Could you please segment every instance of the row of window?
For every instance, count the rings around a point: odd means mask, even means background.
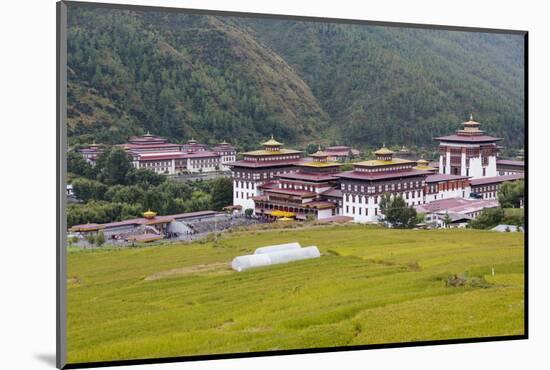
[[[373,173],[376,172],[384,172],[400,170],[411,169],[413,165],[403,165],[399,166],[393,166],[389,168],[384,168],[376,167],[372,168],[366,167],[356,167],[355,170],[361,172]]]
[[[253,197],[253,193],[244,192],[240,192],[236,191],[235,194],[235,198],[238,199],[239,199],[239,192],[240,194],[240,199],[249,199],[252,195]]]
[[[305,190],[308,191],[315,192],[316,190],[317,189],[313,186],[304,185],[300,184],[296,184],[284,183],[282,185],[283,189]]]
[[[351,191],[364,193],[366,188],[368,193],[375,193],[376,189],[380,192],[385,191],[391,191],[396,190],[418,188],[420,184],[424,185],[424,182],[415,181],[406,182],[400,183],[394,184],[396,183],[375,186],[371,186],[365,187],[364,185],[350,184],[341,184],[341,189]]]
[[[254,184],[253,182],[243,181],[235,181],[235,186],[238,188],[254,189]]]
[[[364,213],[365,217],[369,215],[369,209],[367,208],[358,207],[352,206],[351,209],[351,214],[354,215],[356,214],[356,209],[358,215],[362,215]],[[346,214],[350,214],[350,206],[346,206]],[[378,214],[378,209],[376,206],[374,209],[374,215],[377,216]]]
[[[277,156],[272,156],[270,155],[266,157],[258,157],[246,156],[245,155],[244,160],[249,161],[266,161],[285,160],[296,159],[300,159],[300,156],[298,155]]]
[[[284,170],[282,171],[277,171],[276,173],[272,172],[266,172],[259,174],[260,173],[242,172],[234,171],[233,173],[233,177],[235,178],[252,179],[260,179],[260,177],[264,179],[272,178],[279,175],[293,172],[295,171],[288,170]]]

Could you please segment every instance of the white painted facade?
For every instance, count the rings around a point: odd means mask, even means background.
[[[249,180],[233,179],[233,205],[240,205],[243,211],[249,208],[255,209],[255,204],[251,197],[257,196],[261,194],[259,186],[263,183]]]
[[[468,162],[465,151],[463,150],[461,154],[461,159],[460,172],[456,175],[467,176],[473,178],[492,177],[497,176],[497,157],[494,155],[488,157],[487,165],[483,166],[482,161],[482,156],[481,154],[477,157],[470,158]],[[479,144],[452,143],[443,141],[440,145],[445,146],[447,149],[445,153],[440,155],[439,164],[439,173],[444,174],[451,174],[451,155],[450,148],[464,149],[473,148],[479,148]]]
[[[445,190],[441,190],[436,193],[426,194],[424,198],[423,203],[428,203],[432,202],[436,200],[452,198],[460,197],[463,198],[470,198],[471,188],[472,187],[468,186],[464,188],[459,188],[452,190],[453,189]]]
[[[319,220],[331,217],[333,216],[332,213],[332,209],[319,209],[317,215],[317,217]]]

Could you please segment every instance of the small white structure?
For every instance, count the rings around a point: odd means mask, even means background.
[[[286,250],[301,249],[301,245],[297,242],[292,242],[294,243],[289,243],[269,246],[258,248],[255,250],[254,254],[263,254],[276,252]]]
[[[515,225],[500,224],[495,227],[491,229],[491,231],[502,232],[524,232],[524,231],[523,227],[519,227]]]
[[[232,268],[237,271],[240,272],[253,268],[261,267],[307,259],[318,258],[320,257],[320,252],[316,246],[310,246],[310,247],[294,249],[280,250],[275,252],[240,256],[234,258],[231,264]]]

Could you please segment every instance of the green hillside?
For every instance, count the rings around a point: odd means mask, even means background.
[[[68,255],[68,362],[98,361],[221,353],[323,347],[524,334],[524,289],[523,234],[468,230],[396,230],[355,225],[267,231],[251,230],[226,234],[216,242],[164,245],[140,248],[85,250],[71,250]],[[298,241],[304,246],[317,245],[322,253],[321,258],[284,264],[237,273],[229,268],[229,263],[235,256],[250,253],[260,245]],[[454,274],[468,277],[466,286],[446,286],[445,279]]]
[[[230,140],[243,149],[255,147],[259,141],[272,133],[289,144],[300,145],[318,141],[325,143],[343,142],[360,146],[373,146],[382,144],[433,145],[432,136],[454,131],[471,111],[489,133],[506,138],[502,145],[520,148],[523,142],[523,45],[521,36],[457,32],[230,17],[223,17],[81,8],[72,5],[69,9],[68,60],[69,142],[121,142],[131,135],[149,131],[180,141],[193,137],[211,143],[224,139]]]

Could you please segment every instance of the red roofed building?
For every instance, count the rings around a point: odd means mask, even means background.
[[[420,170],[416,169],[417,162],[393,157],[394,152],[386,148],[375,151],[376,159],[354,163],[354,170],[337,174],[340,179],[340,187],[343,199],[342,215],[352,217],[358,222],[377,222],[381,215],[379,207],[380,198],[385,193],[390,193],[394,195],[400,194],[408,205],[417,205],[423,203],[424,198],[425,180],[427,176],[433,173],[432,171]]]
[[[317,219],[324,219],[340,214],[341,199],[325,196],[325,192],[335,191],[338,184],[338,179],[335,175],[340,170],[340,164],[327,161],[328,153],[319,151],[311,155],[311,160],[301,162],[296,164],[298,168],[296,171],[279,174],[278,181],[267,186],[261,186],[261,194],[252,198],[255,204],[255,212],[257,216],[277,218],[273,215],[283,215],[293,217],[300,220],[304,220],[310,217]]]
[[[498,199],[498,192],[503,182],[521,180],[525,177],[523,173],[517,173],[508,175],[483,178],[475,179],[470,180],[471,192],[476,195],[482,199]]]
[[[497,171],[499,176],[515,174],[524,173],[525,169],[524,168],[524,161],[522,160],[497,159]]]
[[[426,184],[424,192],[424,199],[423,203],[429,203],[436,200],[460,197],[463,198],[469,198],[471,190],[470,185],[469,178],[465,176],[444,174],[431,174],[426,177]]]
[[[362,153],[359,150],[353,149],[347,146],[332,146],[326,148],[325,151],[328,155],[328,160],[333,161],[343,161],[357,157]]]
[[[232,172],[233,184],[233,205],[241,205],[243,210],[250,209],[255,209],[254,197],[262,195],[262,191],[261,186],[266,183],[276,181],[279,175],[297,171],[298,163],[302,162],[302,152],[300,151],[283,148],[283,144],[277,141],[273,138],[263,143],[263,150],[257,150],[243,153],[243,160],[226,163]]]
[[[228,170],[230,169],[227,164],[236,161],[236,149],[230,144],[224,141],[217,145],[212,148],[212,151],[220,155],[220,165],[222,170]]]
[[[103,151],[103,149],[98,145],[94,143],[85,148],[81,148],[77,150],[83,157],[86,161],[87,162],[93,166],[94,166],[98,157]]]
[[[133,159],[134,166],[138,168],[145,168],[153,171],[157,173],[168,174],[191,173],[210,172],[219,170],[220,166],[220,155],[211,151],[198,151],[189,153],[183,152],[157,152],[134,154]]]
[[[474,121],[471,115],[470,120],[463,123],[463,129],[457,130],[455,134],[436,138],[434,139],[440,142],[439,149],[440,153],[439,170],[440,174],[449,174],[465,176],[473,178],[490,177],[497,176],[497,160],[498,148],[497,143],[501,138],[485,135],[485,132],[479,129],[480,123]]]

